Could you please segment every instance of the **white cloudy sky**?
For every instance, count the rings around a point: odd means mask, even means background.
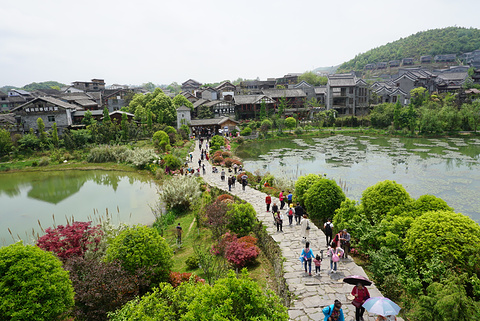
[[[139,84],[150,81],[158,84],[179,83],[192,78],[204,83],[239,78],[278,77],[290,72],[303,72],[321,66],[337,65],[352,58],[359,53],[423,30],[455,26],[480,28],[480,0],[409,0],[399,1],[377,0],[299,0],[295,1],[245,0],[234,1],[208,0],[199,1],[187,0],[137,0],[131,1],[95,0],[72,1],[58,0],[0,0],[0,86],[7,85],[23,86],[28,83],[52,80],[68,83],[75,81],[87,81],[93,78],[104,78],[107,84]]]

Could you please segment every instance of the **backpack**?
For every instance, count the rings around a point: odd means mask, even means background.
[[[332,234],[332,229],[330,223],[326,222],[328,223],[325,225],[325,234],[330,235]]]

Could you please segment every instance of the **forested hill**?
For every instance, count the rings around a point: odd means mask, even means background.
[[[459,54],[475,50],[480,49],[480,29],[455,27],[448,27],[446,28],[423,31],[387,44],[358,55],[353,59],[340,65],[338,72],[342,72],[354,70],[362,70],[365,65],[370,63],[385,62],[392,60],[399,60],[403,58],[414,58],[418,59],[424,55],[453,54]]]

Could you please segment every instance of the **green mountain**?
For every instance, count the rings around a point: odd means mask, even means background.
[[[0,91],[5,92],[5,93],[12,89],[20,89],[28,91],[33,91],[41,89],[50,89],[53,87],[57,87],[61,88],[67,85],[60,83],[56,81],[43,81],[45,82],[40,82],[38,83],[34,82],[26,85],[20,88],[13,86],[8,85],[1,87],[0,86]]]
[[[403,58],[414,58],[418,59],[424,55],[453,54],[459,54],[480,49],[480,29],[456,27],[448,27],[441,29],[436,29],[419,32],[415,34],[373,49],[358,55],[353,59],[342,64],[339,68],[337,72],[346,72],[354,70],[362,70],[366,64],[381,62],[387,62],[391,60],[399,60]]]

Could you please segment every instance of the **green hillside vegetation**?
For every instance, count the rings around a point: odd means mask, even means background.
[[[366,64],[381,62],[387,62],[391,60],[399,60],[403,58],[414,58],[418,59],[424,55],[453,54],[459,54],[475,50],[480,49],[480,29],[456,27],[448,27],[446,28],[423,31],[387,44],[358,55],[353,59],[340,65],[338,72],[346,72],[354,70],[362,70]]]
[[[57,82],[58,81],[45,81],[43,82],[38,82],[40,83],[34,82],[26,85],[20,88],[13,86],[8,85],[1,87],[0,86],[0,91],[5,92],[5,93],[12,89],[21,89],[27,91],[33,91],[41,89],[59,89],[66,86],[65,84]]]

